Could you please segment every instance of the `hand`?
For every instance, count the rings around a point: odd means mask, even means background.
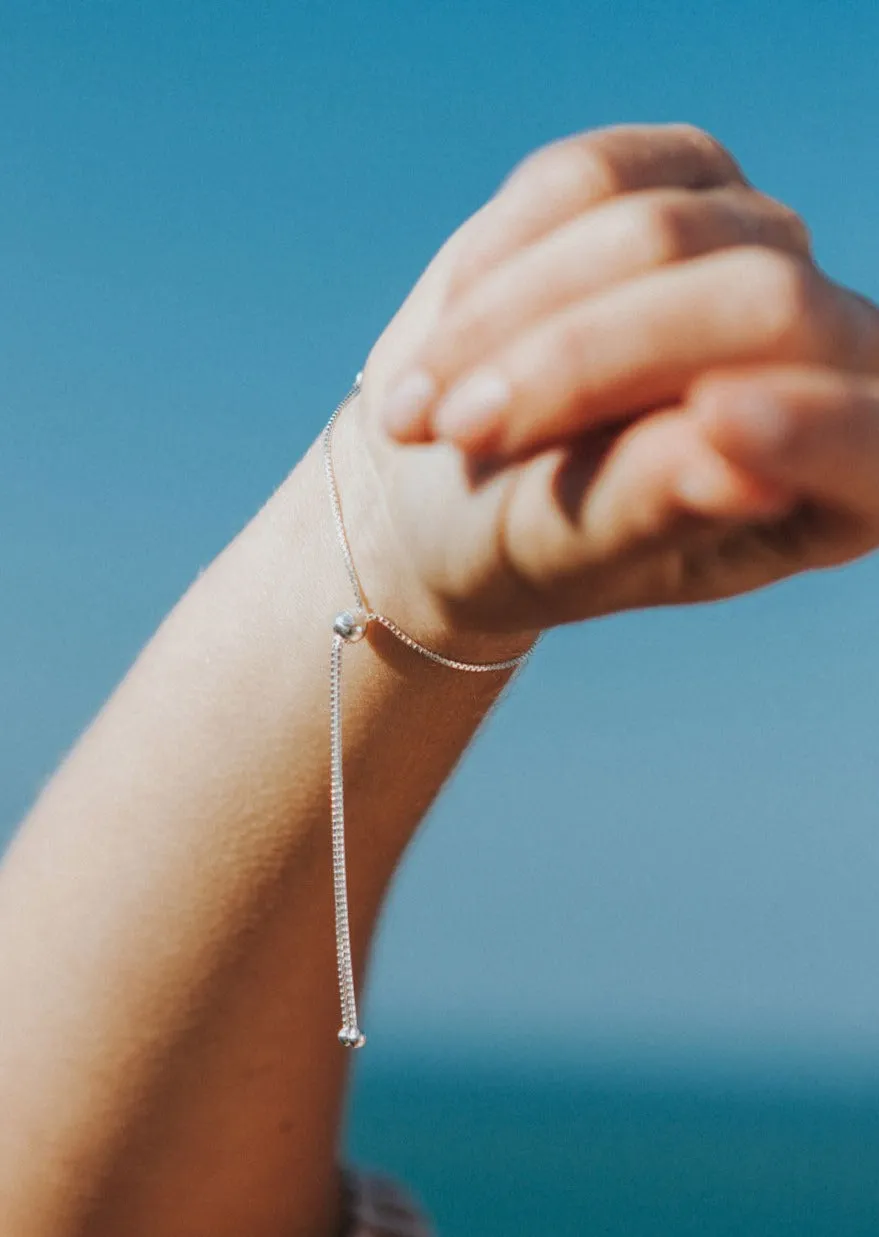
[[[731,157],[709,137],[686,126],[614,129],[553,143],[525,160],[491,200],[445,244],[372,352],[365,370],[359,430],[372,463],[404,579],[427,594],[461,628],[503,631],[532,629],[625,608],[706,600],[745,591],[806,568],[840,562],[874,548],[879,526],[879,313],[870,303],[830,283],[811,262],[807,231],[793,212],[749,188]],[[482,401],[463,405],[464,382],[482,374]]]

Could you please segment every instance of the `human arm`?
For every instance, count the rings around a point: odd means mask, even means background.
[[[84,1237],[161,1232],[171,1237],[332,1233],[338,1205],[337,1153],[346,1057],[337,1043],[328,838],[327,673],[331,617],[349,598],[314,449],[266,508],[189,592],[47,790],[19,835],[0,878],[0,993],[6,1018],[1,1064],[6,1114],[0,1158],[0,1218],[11,1237]],[[379,422],[389,381],[453,320],[460,298],[530,242],[521,234],[539,200],[587,218],[594,206],[547,194],[531,168],[531,206],[503,190],[442,250],[368,358],[363,397],[338,426],[339,478],[354,555],[371,601],[432,647],[466,659],[487,660],[522,650],[538,627],[631,606],[695,600],[689,582],[716,587],[718,573],[681,574],[681,563],[733,563],[727,593],[780,577],[790,563],[749,552],[791,509],[807,477],[785,451],[786,477],[763,480],[753,469],[767,459],[727,459],[690,418],[639,417],[611,448],[578,435],[521,460],[483,470],[446,443],[390,443]],[[353,931],[360,973],[378,905],[407,839],[502,685],[503,677],[447,674],[376,632],[346,660],[346,768]],[[751,198],[718,233],[716,201],[705,187],[735,174],[706,142],[661,131],[617,143],[614,167],[633,176],[601,191],[627,208],[675,176],[699,219],[708,208],[708,251],[728,249],[755,226],[766,250],[801,247],[802,229]],[[722,483],[700,507],[678,492],[683,467]],[[858,552],[875,544],[875,519],[860,510]],[[863,476],[879,476],[878,452],[865,453]],[[731,290],[720,271],[712,297],[726,304]],[[652,255],[653,266],[683,266],[679,255]],[[845,461],[853,450],[832,426],[831,439]],[[722,558],[731,536],[746,538],[737,557]],[[623,286],[633,276],[622,265],[607,274]],[[625,228],[613,253],[626,257]]]
[[[347,1054],[339,1046],[329,854],[328,669],[333,615],[351,600],[332,526],[319,452],[313,448],[261,513],[193,585],[41,797],[7,855],[0,882],[0,1002],[5,1012],[0,1057],[4,1118],[0,1126],[0,1229],[11,1237],[140,1234],[322,1234],[336,1231],[336,1155]],[[346,658],[344,693],[352,932],[359,975],[378,906],[401,851],[507,676],[452,674],[377,633]],[[336,465],[353,550],[369,594],[437,647],[453,642],[391,579],[384,531],[376,522],[371,482],[350,433],[358,413],[356,401],[334,435]],[[454,645],[476,661],[523,649],[523,640],[474,637]]]

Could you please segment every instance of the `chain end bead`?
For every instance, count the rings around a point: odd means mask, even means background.
[[[357,1026],[343,1026],[338,1033],[338,1040],[345,1048],[358,1049],[364,1046],[366,1042],[366,1037]]]
[[[333,625],[334,632],[347,642],[354,643],[363,639],[366,634],[369,621],[369,615],[361,609],[348,609],[340,612],[336,615]]]

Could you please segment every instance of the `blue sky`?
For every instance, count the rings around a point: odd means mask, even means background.
[[[195,573],[252,514],[318,432],[371,345],[437,247],[530,149],[557,136],[611,121],[688,119],[708,127],[732,148],[755,183],[799,208],[812,226],[820,262],[835,277],[879,297],[879,8],[872,2],[613,3],[135,4],[131,2],[0,6],[0,701],[0,826],[8,834],[58,760]],[[610,1042],[727,1052],[789,1048],[879,1055],[879,761],[878,563],[870,561],[721,606],[629,616],[553,633],[479,740],[434,813],[394,891],[377,954],[368,1014],[376,1035],[506,1042],[529,1050]]]

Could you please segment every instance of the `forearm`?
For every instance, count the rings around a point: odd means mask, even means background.
[[[328,671],[332,617],[352,599],[332,527],[319,454],[313,448],[271,501],[186,594],[42,796],[7,856],[0,883],[0,1006],[5,1011],[0,1057],[3,1097],[0,1167],[0,1229],[11,1237],[232,1234],[272,1237],[333,1232],[337,1197],[335,1164],[347,1055],[339,1045],[329,846]],[[381,631],[345,655],[345,765],[352,934],[358,975],[385,889],[415,827],[508,676],[457,674],[421,659]],[[351,539],[368,590],[382,563],[383,521],[343,417],[337,431],[337,463]],[[523,640],[461,641],[425,611],[407,614],[403,597],[394,618],[420,623],[419,636],[478,661],[520,652]],[[389,569],[380,587],[392,593],[396,574]]]

